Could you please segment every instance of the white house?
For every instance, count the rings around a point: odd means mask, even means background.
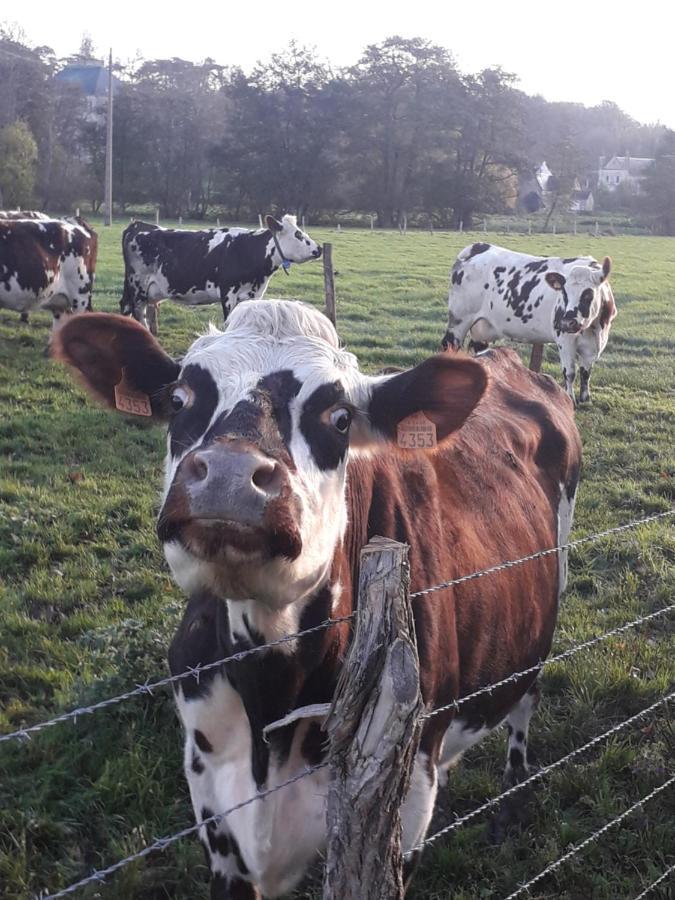
[[[614,192],[620,185],[624,185],[632,194],[641,194],[641,185],[650,167],[654,163],[654,159],[627,156],[613,156],[606,163],[601,156],[598,174],[598,187]]]

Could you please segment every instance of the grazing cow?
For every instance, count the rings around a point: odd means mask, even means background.
[[[33,220],[21,219],[0,220],[0,307],[15,310],[26,316],[32,310],[36,308],[52,311],[54,330],[63,314],[91,311],[91,298],[97,254],[97,235],[82,218],[68,220],[46,219]]]
[[[0,219],[9,220],[21,220],[21,219],[45,221],[51,218],[49,215],[38,211],[26,210],[0,210]]]
[[[413,591],[568,540],[580,465],[580,444],[570,401],[549,377],[527,371],[514,351],[498,348],[477,358],[443,353],[397,375],[362,375],[355,357],[341,348],[334,328],[322,314],[299,302],[264,300],[236,307],[225,330],[197,338],[179,364],[136,322],[100,314],[70,321],[56,335],[55,355],[73,367],[93,394],[111,408],[127,395],[145,405],[144,412],[168,423],[168,445],[158,533],[175,579],[192,598],[170,649],[171,671],[178,673],[354,611],[359,550],[376,534],[409,543]],[[176,698],[185,730],[185,768],[196,818],[201,821],[279,783],[326,758],[325,737],[316,705],[331,701],[349,643],[350,629],[344,622],[178,683]],[[544,660],[550,649],[567,559],[551,555],[414,601],[423,699],[431,709]],[[323,769],[200,830],[211,869],[213,899],[278,897],[293,889],[324,842],[327,775]],[[424,838],[434,807],[439,774],[505,719],[510,726],[506,781],[513,784],[527,774],[526,736],[536,694],[536,676],[530,675],[426,720],[402,814],[404,846],[412,849]],[[397,441],[422,414],[427,417],[424,450],[399,449]]]
[[[125,270],[124,290],[120,305],[123,314],[130,315],[147,325],[146,308],[151,303],[150,330],[156,335],[156,304],[167,298],[189,305],[202,305],[221,301],[225,321],[235,305],[242,301],[261,298],[273,273],[283,265],[286,270],[291,262],[300,263],[320,257],[321,247],[297,226],[296,217],[287,215],[280,222],[271,216],[266,217],[267,228],[254,231],[240,228],[219,228],[199,231],[166,229],[140,222],[131,223],[123,233],[122,242]]]
[[[580,364],[580,402],[590,401],[590,380],[592,367],[605,348],[616,309],[613,293],[607,280],[612,264],[607,256],[601,266],[593,257],[556,258],[532,256],[485,243],[476,243],[461,250],[452,269],[447,332],[443,340],[443,347],[460,348],[469,331],[475,349],[484,349],[488,343],[502,337],[516,341],[536,343],[555,342],[558,346],[566,391],[573,400],[577,357]]]

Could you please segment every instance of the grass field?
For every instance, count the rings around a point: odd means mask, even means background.
[[[153,527],[164,442],[161,430],[101,412],[71,382],[65,371],[41,355],[48,337],[49,317],[36,314],[26,327],[15,314],[0,312],[0,731],[5,732],[166,674],[166,650],[184,606],[158,550]],[[61,887],[193,822],[181,765],[181,737],[169,692],[143,697],[40,733],[27,743],[0,744],[0,898],[14,900]],[[612,255],[618,313],[606,353],[593,373],[594,404],[577,412],[586,452],[573,535],[586,534],[672,507],[675,490],[675,239],[620,237],[601,239],[541,236],[510,238],[510,247],[539,253]],[[411,898],[500,898],[675,772],[675,731],[672,708],[601,746],[579,765],[565,767],[534,791],[529,824],[496,849],[487,843],[484,817],[426,852]],[[333,241],[340,335],[368,371],[386,364],[411,365],[437,349],[445,327],[448,270],[457,251],[473,238],[465,234],[318,232],[312,236]],[[541,706],[531,729],[531,748],[540,765],[549,763],[662,696],[675,684],[674,620],[670,616],[547,670]],[[675,591],[675,535],[671,519],[598,543],[586,545],[570,557],[571,577],[557,632],[557,650],[672,602]],[[671,789],[533,890],[530,897],[605,900],[633,897],[675,860],[675,791]],[[80,897],[198,900],[207,896],[202,852],[193,838],[118,873],[109,884],[79,892]],[[442,793],[433,830],[499,791],[505,746],[501,732],[467,755]],[[117,311],[121,288],[120,226],[101,231],[95,309]],[[220,307],[191,311],[165,303],[159,333],[168,351],[178,356],[209,319],[220,322]],[[322,303],[323,281],[320,263],[276,274],[267,294]],[[559,378],[555,348],[547,348],[545,370]],[[675,897],[674,878],[651,896]],[[311,884],[297,897],[318,896]]]

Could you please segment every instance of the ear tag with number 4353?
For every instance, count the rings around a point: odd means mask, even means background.
[[[412,415],[401,421],[398,425],[397,432],[398,446],[407,449],[430,449],[437,446],[436,425],[421,412]]]
[[[126,380],[125,370],[123,368],[121,381],[114,388],[115,404],[117,409],[127,414],[150,417],[152,414],[150,399],[148,395],[133,388]]]

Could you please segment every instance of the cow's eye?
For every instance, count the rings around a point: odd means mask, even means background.
[[[337,431],[343,434],[347,433],[351,424],[352,418],[352,412],[346,408],[342,407],[333,410],[330,415],[330,421]]]
[[[188,406],[191,399],[191,394],[184,386],[177,386],[171,391],[170,398],[170,404],[172,411],[176,413],[185,407]]]

